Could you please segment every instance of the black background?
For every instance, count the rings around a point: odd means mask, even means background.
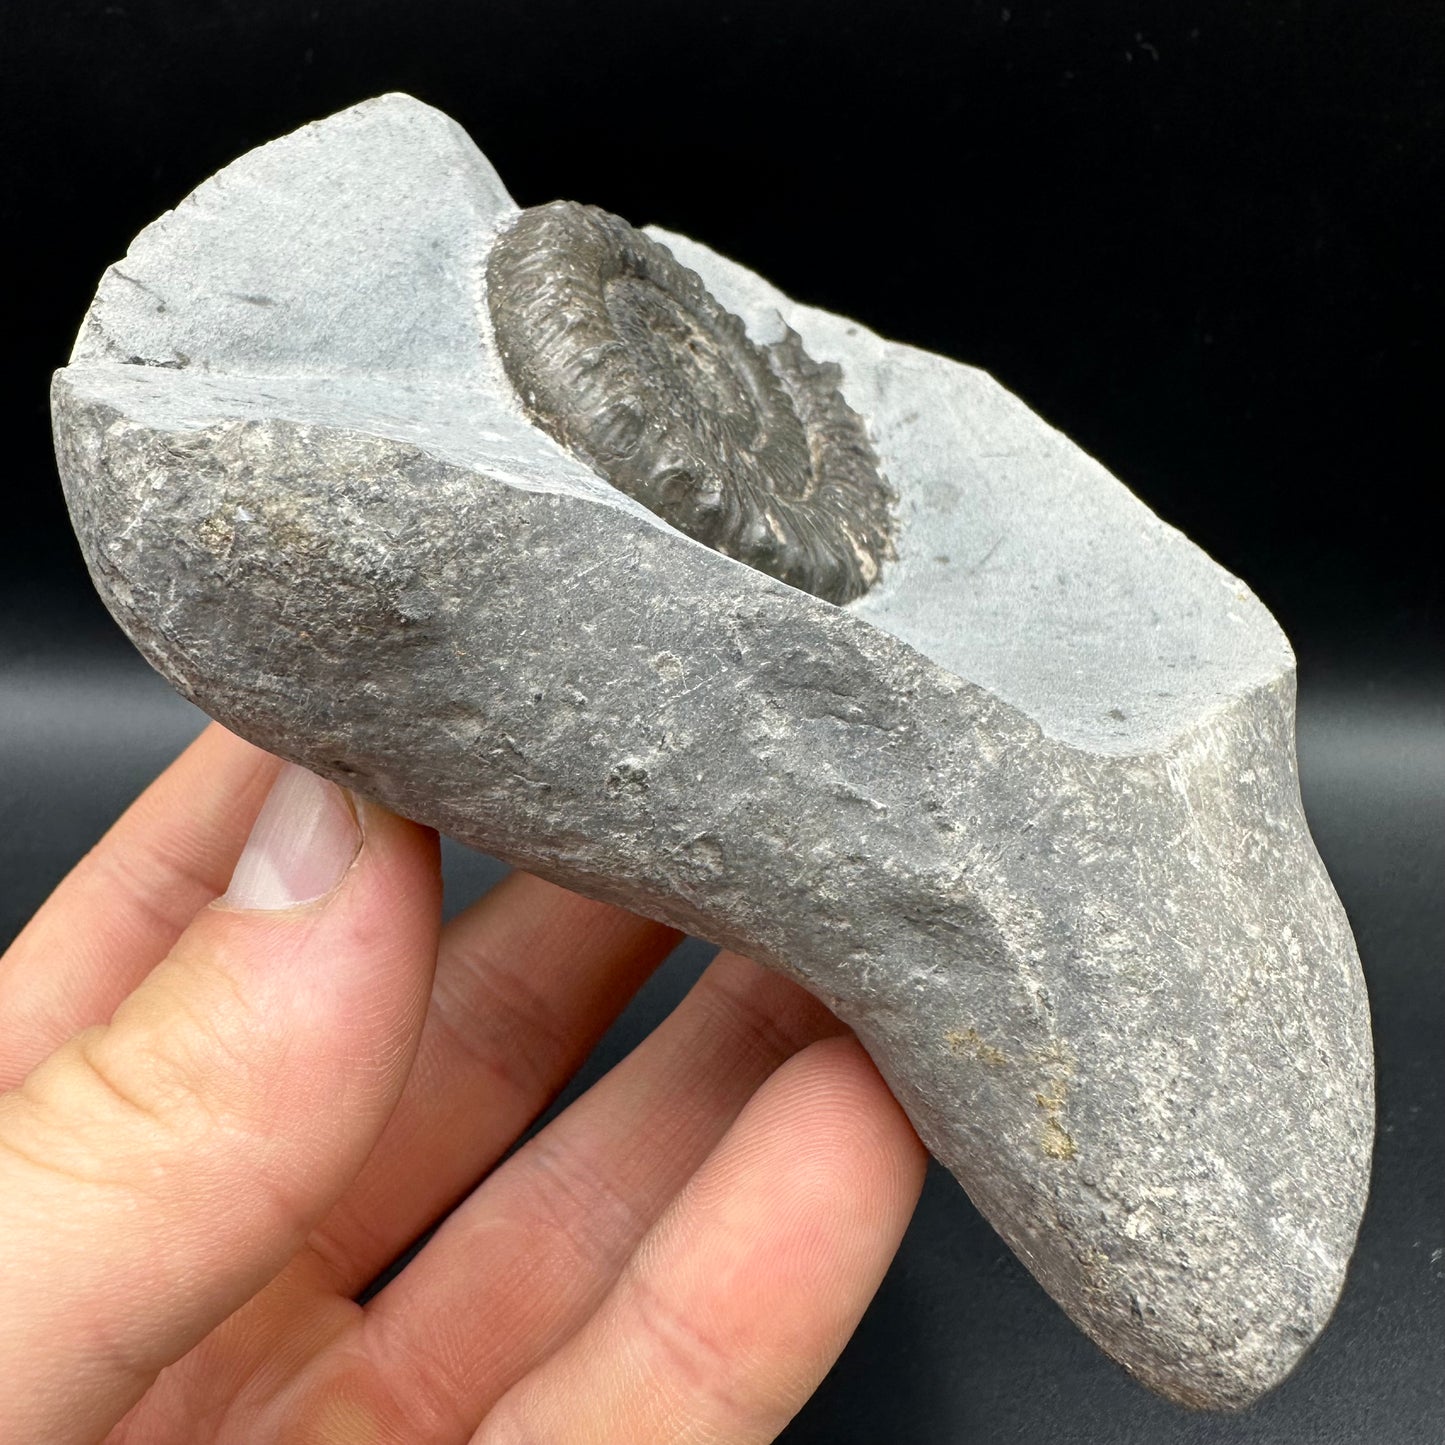
[[[804,299],[992,371],[1256,590],[1293,638],[1300,661],[1302,784],[1315,834],[1355,924],[1376,1013],[1381,1131],[1372,1203],[1339,1317],[1297,1375],[1242,1417],[1191,1417],[1150,1398],[1081,1340],[944,1177],[933,1177],[902,1255],[848,1354],[786,1438],[834,1442],[1077,1441],[1431,1441],[1445,1438],[1440,1020],[1445,945],[1438,495],[1445,21],[1437,2],[1194,5],[1097,0],[1093,4],[750,3],[397,0],[149,0],[6,4],[0,14],[0,193],[6,205],[6,470],[0,524],[0,936],[6,938],[113,814],[198,723],[136,660],[91,594],[66,522],[49,449],[46,380],[65,355],[100,274],[142,226],[238,153],[375,92],[401,88],[449,112],[471,132],[523,205],[566,195],[699,237]],[[669,965],[610,1038],[594,1070],[637,1036],[696,971],[696,949]],[[449,852],[452,906],[485,883],[486,868]]]

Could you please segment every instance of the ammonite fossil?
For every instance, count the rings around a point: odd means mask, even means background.
[[[839,393],[840,367],[811,360],[793,331],[775,345],[759,346],[747,337],[743,322],[716,302],[696,274],[681,265],[665,247],[604,209],[562,201],[524,210],[498,240],[488,260],[488,296],[495,334],[506,371],[531,418],[620,489],[696,540],[810,593],[841,604],[865,593],[890,555],[891,495],[860,418]]]

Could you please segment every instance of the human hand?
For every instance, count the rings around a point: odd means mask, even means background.
[[[859,1045],[802,990],[738,957],[720,954],[678,1009],[618,1067],[501,1165],[497,1161],[575,1069],[636,987],[678,940],[673,931],[517,873],[442,929],[436,836],[274,759],[212,725],[74,869],[0,962],[0,1362],[0,1442],[406,1442],[767,1441],[783,1428],[834,1360],[893,1256],[922,1181],[919,1141]],[[363,1307],[353,1296],[442,1215],[446,1220],[408,1267]]]

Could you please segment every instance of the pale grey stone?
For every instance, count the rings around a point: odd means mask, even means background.
[[[765,347],[794,329],[811,357],[836,364],[897,497],[896,557],[859,601],[837,608],[696,543],[614,488],[529,421],[498,364],[483,292],[490,244],[516,211],[491,168],[453,123],[407,97],[387,95],[247,154],[146,230],[105,278],[53,395],[57,452],[75,525],[101,595],[147,657],[185,695],[242,735],[516,864],[740,950],[797,978],[852,1024],[933,1151],[1062,1306],[1104,1349],[1153,1389],[1190,1406],[1240,1407],[1280,1380],[1324,1325],[1341,1288],[1366,1193],[1374,1122],[1367,1001],[1348,924],[1305,828],[1294,765],[1294,664],[1286,639],[1254,596],[988,376],[801,305],[693,241],[653,231]]]

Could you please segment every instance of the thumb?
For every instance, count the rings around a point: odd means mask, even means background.
[[[276,777],[224,897],[198,915],[170,953],[105,1024],[70,1039],[0,1101],[0,1272],[6,1286],[0,1317],[0,1439],[60,1442],[93,1438],[125,1413],[164,1366],[183,1354],[281,1270],[360,1168],[400,1094],[425,1014],[436,947],[440,895],[435,836],[290,765]]]

